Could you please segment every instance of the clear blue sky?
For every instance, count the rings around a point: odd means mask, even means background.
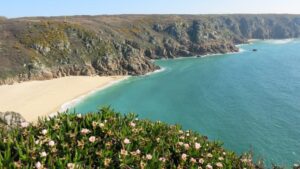
[[[2,0],[0,8],[0,16],[12,17],[31,16],[48,16],[71,15],[88,15],[111,14],[207,14],[216,13],[220,14],[227,13],[300,13],[300,0]]]

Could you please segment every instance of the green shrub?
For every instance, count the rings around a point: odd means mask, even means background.
[[[115,112],[109,108],[102,108],[99,112],[82,115],[78,115],[74,113],[69,114],[65,113],[49,119],[40,119],[36,124],[23,125],[23,128],[12,130],[6,133],[4,131],[0,132],[0,168],[107,168],[202,168],[254,168],[250,155],[246,155],[239,157],[232,152],[223,149],[220,143],[208,141],[207,138],[191,131],[182,131],[180,126],[176,125],[170,125],[160,122],[153,122],[146,120],[140,120],[133,114],[123,115]]]

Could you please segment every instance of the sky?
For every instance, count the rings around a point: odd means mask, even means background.
[[[53,16],[86,15],[120,14],[221,14],[244,13],[281,13],[300,14],[300,0],[2,0],[0,8],[0,16],[4,16],[10,18],[29,16]]]

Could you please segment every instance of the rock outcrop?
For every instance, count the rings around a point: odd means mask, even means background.
[[[17,127],[21,127],[23,125],[27,125],[27,123],[23,117],[18,113],[14,112],[9,112],[1,113],[0,111],[0,130],[1,128],[4,129],[9,129]]]
[[[127,15],[122,16],[80,16],[68,17],[67,22],[63,17],[40,18],[30,18],[10,19],[0,18],[0,84],[9,84],[29,80],[41,80],[73,75],[139,75],[159,69],[149,60],[154,59],[183,57],[219,53],[234,52],[239,51],[235,44],[247,43],[247,39],[270,39],[295,38],[300,36],[300,15],[148,15]]]

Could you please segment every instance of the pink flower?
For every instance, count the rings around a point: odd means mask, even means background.
[[[133,122],[129,122],[131,123],[129,124],[131,127],[135,127],[137,125]]]
[[[192,158],[189,160],[193,163],[196,163],[197,162],[196,159]]]
[[[51,142],[50,140],[48,144],[51,148],[52,147],[55,145],[55,142],[51,140]]]
[[[213,169],[213,167],[209,164],[207,164],[206,167],[206,169]]]
[[[203,164],[204,163],[204,159],[202,158],[200,158],[199,161],[200,164]]]
[[[187,154],[183,153],[181,157],[182,159],[182,160],[186,161],[187,157]]]
[[[159,160],[160,161],[164,163],[165,161],[166,163],[166,158],[162,157],[160,157]]]
[[[90,138],[89,136],[89,140],[92,144],[93,143],[96,141],[96,137],[95,136],[91,136]]]
[[[36,169],[41,169],[42,168],[42,164],[39,162],[38,161],[35,165]]]
[[[125,144],[130,144],[131,143],[129,139],[125,138],[124,141]]]
[[[223,168],[223,164],[221,162],[217,162],[216,165],[218,168]]]
[[[90,133],[90,130],[85,128],[84,127],[81,131],[81,134],[85,135],[86,134]]]
[[[199,143],[195,143],[195,149],[197,150],[201,148],[201,144]]]
[[[184,144],[184,146],[186,150],[190,148],[189,144]]]
[[[146,157],[149,161],[150,160],[152,159],[152,155],[148,154],[147,153]]]

